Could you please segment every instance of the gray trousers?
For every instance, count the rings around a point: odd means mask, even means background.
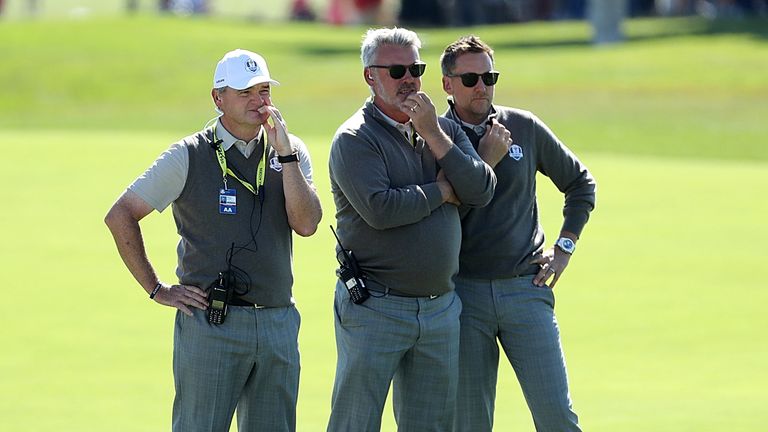
[[[532,415],[537,432],[580,431],[577,415],[572,408],[566,369],[554,307],[554,294],[548,286],[538,287],[532,283],[533,275],[509,279],[483,280],[456,278],[456,291],[462,301],[459,390],[454,432],[491,432],[493,425],[500,343],[515,372]]]
[[[224,325],[212,325],[207,322],[205,311],[195,309],[193,318],[177,311],[174,339],[174,355],[173,364],[176,393],[173,408],[173,432],[228,432],[236,407],[239,431],[295,431],[300,364],[297,339],[300,323],[300,315],[294,306],[279,308],[230,307]]]
[[[408,298],[389,295],[381,298],[370,297],[361,306],[351,303],[347,290],[339,283],[336,288],[335,301],[335,328],[338,358],[328,432],[375,432],[380,430],[382,413],[389,388],[392,382],[395,417],[400,432],[450,432],[455,407],[458,372],[459,315],[461,310],[461,300],[452,292],[436,298]]]

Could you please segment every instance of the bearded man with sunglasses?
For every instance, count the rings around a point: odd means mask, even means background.
[[[494,70],[493,50],[476,36],[466,36],[449,45],[441,56],[443,88],[449,96],[449,108],[443,117],[454,121],[462,127],[483,159],[494,168],[498,181],[493,200],[487,207],[473,209],[462,207],[462,241],[459,273],[455,280],[457,293],[462,299],[459,389],[454,431],[479,432],[492,430],[500,343],[515,371],[532,415],[537,431],[581,431],[570,398],[566,368],[555,314],[553,289],[569,262],[577,241],[595,205],[595,180],[587,169],[541,120],[528,111],[493,104],[494,92],[500,73]],[[564,219],[558,240],[546,250],[543,230],[540,225],[536,200],[536,172],[547,175],[565,196]]]
[[[462,304],[454,292],[453,278],[458,270],[461,229],[457,204],[484,206],[491,199],[496,181],[491,168],[482,161],[459,126],[448,119],[439,119],[432,101],[420,88],[425,65],[419,58],[420,41],[414,32],[401,28],[368,30],[361,47],[363,77],[373,96],[337,130],[330,153],[329,164],[340,242],[353,253],[359,267],[361,284],[365,284],[371,297],[354,303],[343,275],[337,284],[335,295],[335,331],[338,357],[328,432],[380,431],[382,412],[391,383],[395,416],[400,431],[447,431],[451,430],[458,375],[459,316]]]

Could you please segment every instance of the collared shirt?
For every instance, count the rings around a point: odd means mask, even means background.
[[[225,152],[229,150],[233,145],[247,158],[249,158],[262,136],[264,132],[263,126],[259,131],[256,137],[247,143],[244,141],[235,137],[221,124],[220,118],[216,123],[216,132],[217,136],[222,142],[222,147]]]
[[[386,122],[401,132],[406,139],[411,145],[415,145],[415,140],[413,140],[414,131],[412,121],[410,120],[405,123],[400,123],[383,113],[374,103],[373,106],[381,115]]]
[[[189,155],[183,140],[174,144],[156,159],[153,165],[149,168],[132,183],[128,189],[134,192],[155,209],[161,212],[180,196],[186,183],[189,166]],[[216,126],[217,138],[221,140],[222,147],[226,152],[234,145],[247,159],[253,152],[264,131],[263,127],[257,137],[247,143],[232,136],[218,119]],[[296,136],[289,134],[292,146],[298,150],[300,168],[308,183],[312,185],[312,167],[308,152],[304,143]],[[270,168],[275,169],[272,165],[270,160]]]
[[[477,125],[466,122],[460,119],[459,120],[463,126],[469,129],[473,130],[478,137],[483,137],[486,131],[486,124],[488,117],[481,122],[481,123]]]
[[[459,122],[461,126],[474,132],[478,138],[482,138],[487,130],[487,125],[490,118],[496,116],[496,110],[492,105],[489,112],[483,120],[478,124],[474,124],[467,122],[460,118],[455,108],[455,103],[452,96],[448,96],[449,111],[446,114],[450,113],[453,120]]]

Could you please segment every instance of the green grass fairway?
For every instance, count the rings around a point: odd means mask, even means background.
[[[207,91],[216,60],[227,50],[238,46],[264,52],[274,76],[284,84],[273,93],[292,130],[305,139],[313,156],[316,182],[326,213],[317,236],[295,239],[296,297],[303,318],[300,339],[303,366],[299,399],[298,432],[323,432],[328,417],[335,364],[332,310],[333,240],[327,226],[335,221],[327,171],[328,144],[336,127],[361,104],[366,94],[356,53],[363,28],[332,29],[314,25],[256,25],[243,21],[140,18],[31,22],[23,20],[0,22],[0,78],[6,84],[0,102],[0,202],[0,273],[4,278],[4,312],[0,317],[0,431],[156,431],[169,429],[173,384],[171,370],[173,311],[150,302],[121,263],[102,218],[113,201],[171,142],[201,127],[213,114]],[[497,66],[502,72],[496,101],[533,110],[575,150],[599,180],[598,205],[567,272],[557,288],[557,309],[576,407],[586,431],[602,432],[755,432],[768,423],[768,313],[768,286],[760,273],[766,260],[768,168],[768,99],[766,22],[710,23],[696,19],[629,22],[630,42],[600,50],[587,45],[588,29],[583,23],[539,24],[471,29],[497,47]],[[511,368],[502,360],[496,412],[496,431],[534,431]],[[176,239],[170,212],[150,215],[142,225],[150,257],[164,279],[173,281]],[[446,106],[439,88],[437,57],[445,44],[469,29],[424,30],[425,88],[441,110]],[[545,178],[540,178],[540,205],[550,239],[559,228],[562,198]],[[382,431],[396,431],[388,405]]]

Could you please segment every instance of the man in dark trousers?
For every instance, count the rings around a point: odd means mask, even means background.
[[[447,47],[441,57],[443,89],[449,94],[449,110],[443,115],[460,125],[469,137],[478,153],[495,171],[498,181],[493,200],[484,208],[462,209],[462,242],[456,290],[462,301],[459,388],[454,431],[479,432],[492,431],[500,343],[517,375],[538,431],[579,431],[577,416],[572,408],[565,365],[554,308],[554,287],[568,265],[578,239],[595,203],[595,181],[587,169],[544,123],[530,112],[493,104],[494,90],[500,73],[494,70],[493,50],[474,35],[461,38]],[[536,172],[548,176],[565,196],[564,219],[558,238],[551,247],[546,247],[536,202]]]
[[[271,87],[279,83],[271,78],[265,60],[256,53],[239,49],[226,54],[216,66],[211,97],[221,115],[212,126],[179,141],[162,154],[148,170],[130,185],[109,211],[105,219],[123,261],[135,279],[156,303],[176,308],[173,366],[176,392],[173,409],[173,431],[227,431],[237,407],[239,431],[295,431],[299,373],[298,335],[300,318],[292,296],[292,232],[305,236],[313,235],[321,217],[321,208],[312,180],[311,162],[305,144],[287,131],[286,123],[271,99]],[[180,239],[178,247],[177,285],[160,281],[145,252],[139,222],[154,210],[161,211],[171,205]]]
[[[373,96],[337,130],[331,146],[329,165],[339,236],[345,249],[353,250],[371,297],[357,305],[346,288],[355,284],[343,277],[335,286],[335,331],[338,357],[328,432],[379,432],[382,412],[391,383],[395,413],[399,431],[450,431],[454,409],[458,371],[459,315],[462,306],[454,292],[453,277],[457,273],[461,231],[457,203],[480,207],[490,200],[496,180],[490,167],[481,160],[460,127],[448,119],[439,119],[431,99],[421,90],[421,78],[426,66],[419,58],[420,41],[414,32],[401,28],[368,30],[361,47],[362,75]]]

